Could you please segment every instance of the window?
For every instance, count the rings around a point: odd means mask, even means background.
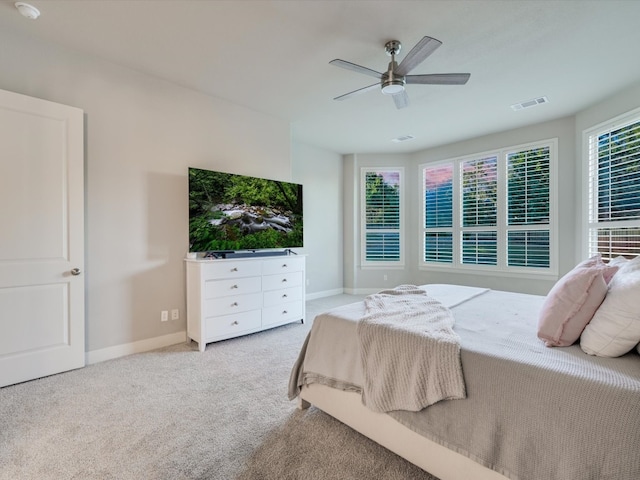
[[[550,264],[550,149],[549,145],[543,147],[508,153],[507,158],[507,265],[512,266],[541,268],[548,268]]]
[[[588,194],[587,247],[589,256],[600,252],[605,260],[621,255],[630,258],[640,254],[640,112],[636,111],[618,118],[606,124],[585,132],[588,161]]]
[[[553,254],[553,174],[557,139],[471,156],[423,166],[422,171],[424,190],[423,266],[434,267],[513,271],[529,273],[554,273]]]
[[[462,208],[461,234],[462,242],[462,264],[468,264],[497,265],[497,203],[498,199],[497,188],[497,156],[491,156],[484,158],[459,161],[462,183],[460,197]]]
[[[403,199],[402,169],[362,169],[363,195],[362,201],[363,233],[363,265],[373,266],[400,265],[403,261],[401,224]]]
[[[423,179],[425,204],[429,206],[425,210],[424,222],[425,230],[425,246],[424,250],[425,260],[429,262],[452,263],[453,257],[453,163],[426,167],[423,171]]]

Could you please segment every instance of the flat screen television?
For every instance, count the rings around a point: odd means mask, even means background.
[[[267,250],[299,248],[303,246],[303,204],[302,185],[298,184],[255,177],[189,167],[189,252],[205,253]]]

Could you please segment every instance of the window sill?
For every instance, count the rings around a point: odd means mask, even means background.
[[[421,271],[428,271],[445,273],[457,275],[477,275],[501,277],[532,279],[550,281],[557,281],[559,277],[557,272],[548,270],[541,272],[536,272],[528,270],[508,270],[493,268],[471,267],[447,267],[430,264],[420,264],[418,268]]]
[[[398,263],[392,264],[386,263],[384,264],[359,264],[360,269],[365,270],[405,270],[405,263]]]

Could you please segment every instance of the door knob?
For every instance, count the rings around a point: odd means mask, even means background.
[[[73,275],[76,276],[80,275],[81,272],[79,268],[74,268],[69,272]]]

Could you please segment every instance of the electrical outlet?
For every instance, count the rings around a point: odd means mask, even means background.
[[[168,316],[168,311],[164,310],[162,311],[161,312],[161,321],[164,322],[168,321],[169,317]]]
[[[388,279],[387,275],[385,274],[383,277],[384,281],[387,281]]]
[[[178,320],[179,318],[179,309],[172,309],[171,312],[171,320]]]

